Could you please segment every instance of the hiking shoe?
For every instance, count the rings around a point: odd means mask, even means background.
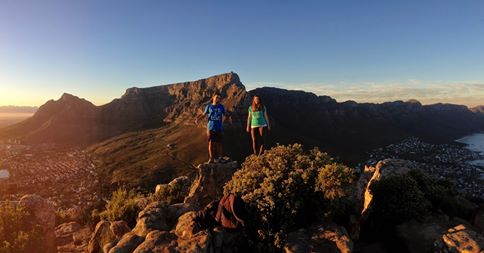
[[[219,157],[218,160],[219,163],[226,163],[230,161],[230,158],[226,157]]]
[[[215,161],[213,158],[209,158],[208,163],[207,161],[208,164],[215,163],[216,162],[216,158]]]
[[[222,161],[223,160],[219,157],[220,158],[215,158],[215,163],[221,163]]]

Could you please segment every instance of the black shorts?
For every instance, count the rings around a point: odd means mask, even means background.
[[[214,131],[210,130],[208,134],[208,141],[218,142],[222,142],[223,138],[223,132],[219,131]]]

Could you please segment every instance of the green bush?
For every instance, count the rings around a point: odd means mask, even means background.
[[[39,252],[43,252],[41,240],[41,232],[40,227],[30,225],[26,222],[30,215],[20,207],[7,203],[0,203],[0,253],[18,253]]]
[[[354,206],[352,197],[355,190],[356,174],[353,169],[341,164],[335,163],[331,163],[319,170],[319,172],[315,187],[316,191],[319,191],[323,193],[323,197],[325,201],[326,212],[325,214],[326,218],[331,219],[343,220],[346,216],[350,215],[348,213],[353,211]]]
[[[450,181],[446,179],[438,179],[429,176],[417,170],[413,170],[407,174],[414,179],[425,196],[425,197],[431,204],[431,210],[434,211],[441,210],[447,214],[453,216],[459,213],[456,199],[458,192],[454,184]]]
[[[105,210],[99,214],[101,219],[106,219],[110,221],[124,220],[131,226],[135,226],[137,216],[140,210],[138,203],[143,196],[135,191],[134,189],[128,191],[124,189],[118,189],[112,193],[111,199],[107,202]]]
[[[247,203],[251,217],[249,225],[253,225],[261,241],[267,245],[271,244],[280,246],[287,232],[311,222],[315,221],[314,217],[324,211],[324,195],[332,199],[338,199],[346,195],[346,187],[353,182],[353,179],[345,179],[345,173],[351,174],[345,167],[334,163],[333,159],[327,154],[314,149],[306,153],[300,143],[287,146],[278,145],[260,156],[251,155],[247,157],[240,170],[238,170],[224,188],[225,193],[234,193],[240,196]],[[330,190],[331,184],[341,186],[337,191]],[[337,181],[343,178],[342,182],[324,182],[326,178]]]
[[[186,194],[187,193],[183,191],[183,185],[181,184],[162,184],[164,185],[160,185],[160,190],[157,192],[149,195],[150,202],[155,201],[159,201],[167,203],[169,205],[183,202]]]
[[[430,205],[429,201],[425,198],[425,194],[421,190],[416,180],[410,175],[398,175],[385,178],[374,183],[370,186],[370,190],[373,196],[372,200],[370,216],[372,221],[378,224],[390,227],[411,219],[423,217],[428,214]]]

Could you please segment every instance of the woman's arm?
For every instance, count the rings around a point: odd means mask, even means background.
[[[267,129],[270,130],[271,129],[269,121],[269,118],[266,110],[264,113],[264,115],[267,125]]]
[[[249,132],[250,132],[251,118],[251,114],[249,111],[247,119],[247,126],[246,131]]]

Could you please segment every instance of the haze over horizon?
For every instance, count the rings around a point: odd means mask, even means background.
[[[484,1],[457,1],[406,1],[401,3],[382,1],[363,2],[356,1],[334,2],[307,1],[301,2],[259,1],[229,2],[216,1],[200,2],[192,1],[172,3],[149,1],[142,5],[124,1],[26,1],[1,1],[0,7],[0,105],[39,106],[51,99],[57,99],[65,92],[87,99],[97,105],[105,104],[120,96],[130,87],[146,87],[195,80],[230,71],[237,72],[248,90],[264,86],[303,90],[333,97],[339,101],[376,102],[416,99],[425,104],[442,102],[475,106],[484,103],[484,20]]]

